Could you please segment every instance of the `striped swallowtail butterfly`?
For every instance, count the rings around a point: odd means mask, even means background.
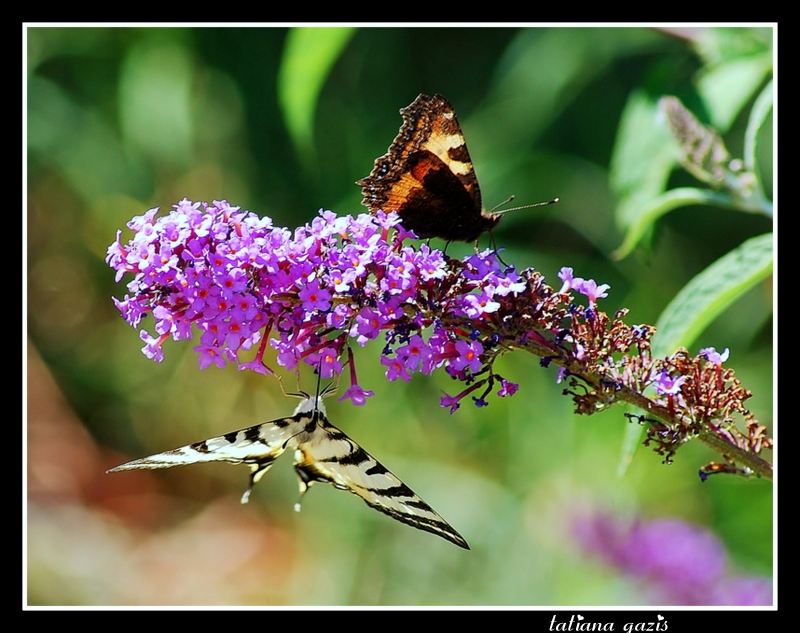
[[[196,463],[218,461],[249,465],[251,470],[249,485],[240,502],[247,503],[252,488],[271,467],[274,461],[287,449],[294,449],[294,467],[298,477],[301,497],[314,482],[328,482],[338,489],[347,490],[360,497],[371,507],[405,524],[437,535],[465,549],[470,549],[463,537],[403,482],[344,433],[328,421],[321,395],[313,397],[303,393],[304,398],[290,417],[277,419],[178,448],[132,461],[110,469],[108,473],[139,469],[157,469]]]

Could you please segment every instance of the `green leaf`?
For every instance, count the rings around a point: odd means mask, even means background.
[[[703,70],[697,84],[698,92],[702,97],[712,125],[720,132],[725,132],[772,70],[773,66],[774,28],[766,27],[729,27],[700,29],[694,44],[703,62]]]
[[[711,117],[711,124],[720,132],[727,131],[736,117],[772,70],[772,57],[771,50],[757,55],[735,59],[719,65],[708,71],[698,82],[698,91],[701,95]]]
[[[698,54],[703,62],[703,66],[707,68],[719,66],[732,60],[773,51],[774,27],[767,25],[758,27],[721,27],[705,28],[694,31],[693,41]]]
[[[773,268],[773,234],[769,233],[750,239],[721,258],[689,282],[678,294],[663,312],[656,325],[657,331],[653,341],[653,355],[659,357],[673,353],[680,346],[689,347],[710,323],[744,293],[770,275]]]
[[[735,208],[732,200],[729,195],[712,191],[686,187],[673,189],[644,204],[637,215],[633,224],[629,227],[622,244],[612,255],[616,259],[622,259],[630,253],[660,217],[672,210],[683,206],[701,204],[711,204],[726,207]]]
[[[285,44],[277,79],[278,99],[285,123],[294,145],[304,163],[308,166],[314,161],[313,142],[313,127],[314,117],[320,93],[331,69],[356,31],[356,28],[346,27],[325,28],[317,27],[302,27],[290,29]]]
[[[759,190],[761,190],[760,174],[755,165],[755,160],[757,145],[758,133],[766,120],[773,107],[773,83],[771,80],[758,97],[751,111],[745,135],[744,152],[743,158],[746,169],[756,175],[759,179]]]
[[[610,182],[619,200],[616,212],[617,224],[624,228],[642,224],[641,215],[651,202],[663,192],[669,175],[678,158],[677,146],[667,130],[667,126],[656,124],[660,116],[655,101],[642,90],[630,95],[621,119],[611,163]]]

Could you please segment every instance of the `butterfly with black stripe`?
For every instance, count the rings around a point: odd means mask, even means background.
[[[363,203],[374,214],[379,210],[397,212],[404,229],[414,231],[418,238],[439,237],[449,241],[474,241],[481,233],[492,230],[500,218],[487,213],[482,206],[481,193],[464,137],[453,107],[442,95],[437,94],[432,97],[421,94],[408,106],[400,110],[404,122],[386,154],[376,159],[371,174],[355,183],[362,187]]]
[[[326,482],[341,490],[348,490],[362,498],[369,506],[405,524],[437,535],[465,549],[470,549],[463,537],[403,482],[344,433],[328,421],[321,396],[313,397],[303,393],[304,397],[291,416],[274,420],[161,453],[138,459],[110,469],[108,473],[139,469],[157,469],[196,463],[218,461],[249,465],[251,470],[249,485],[240,502],[247,503],[252,488],[271,467],[274,461],[287,449],[295,449],[294,467],[298,477],[301,496],[316,482]]]
[[[480,188],[462,130],[453,107],[448,100],[438,93],[432,97],[421,93],[410,105],[400,110],[404,122],[386,154],[376,159],[371,174],[355,183],[362,188],[362,203],[373,215],[380,211],[397,213],[404,228],[414,232],[419,239],[437,237],[449,241],[475,241],[482,233],[491,231],[498,223],[502,215],[511,211],[556,203],[559,199],[500,211],[488,211],[483,207]]]

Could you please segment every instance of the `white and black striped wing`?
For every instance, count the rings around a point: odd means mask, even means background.
[[[319,419],[315,430],[307,436],[302,435],[292,439],[289,443],[295,445],[295,469],[299,477],[301,495],[316,481],[328,482],[340,489],[346,489],[362,498],[369,506],[405,524],[437,535],[465,549],[470,549],[465,539],[422,499],[397,477],[343,432],[328,422],[323,413],[318,413]]]
[[[267,422],[157,454],[135,460],[108,470],[109,473],[138,469],[158,469],[190,464],[216,461],[250,465],[251,470],[250,484],[240,502],[247,503],[252,488],[271,467],[273,463],[286,449],[291,438],[299,433],[303,433],[306,426],[311,420],[310,412],[296,412],[294,416]]]
[[[362,498],[367,504],[399,521],[440,536],[466,549],[470,549],[465,540],[439,515],[399,479],[346,435],[327,421],[321,398],[308,397],[302,400],[291,417],[277,419],[161,453],[131,461],[111,469],[108,473],[139,469],[158,469],[190,464],[216,461],[250,465],[250,484],[240,501],[247,503],[252,488],[271,467],[274,461],[288,448],[295,449],[295,467],[300,483],[301,496],[316,481],[328,482],[339,489],[348,490]]]

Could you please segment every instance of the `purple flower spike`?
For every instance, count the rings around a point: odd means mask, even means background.
[[[429,373],[443,364],[464,380],[481,371],[489,357],[484,358],[485,345],[479,328],[526,289],[526,281],[510,268],[502,273],[493,251],[472,255],[460,263],[423,244],[417,251],[402,242],[411,235],[399,228],[396,213],[340,218],[328,210],[293,233],[220,200],[210,204],[183,200],[163,217],[155,207],[127,224],[135,234],[126,245],[119,231],[106,257],[119,278],[127,272],[135,275],[125,299],[115,301],[122,314],[135,328],[148,312],[155,316],[158,339],[144,334],[146,356],[161,362],[165,338],[190,338],[199,331],[201,345],[197,347],[201,369],[236,361],[240,369],[272,373],[263,363],[262,333],[275,333],[268,343],[278,351],[277,362],[287,369],[294,369],[300,361],[319,368],[323,377],[333,377],[342,371],[341,357],[351,336],[360,346],[386,332],[397,354],[382,359],[388,380],[409,380],[415,371]],[[444,314],[473,326],[444,333],[435,326]],[[353,383],[347,395],[360,403],[368,393]],[[258,357],[250,361],[239,356],[258,345]],[[495,348],[499,339],[495,334],[487,344]]]
[[[773,442],[743,403],[750,394],[723,364],[730,352],[706,348],[693,358],[683,349],[664,359],[652,357],[652,326],[625,324],[626,308],[609,316],[596,303],[607,295],[610,286],[576,276],[570,267],[560,269],[561,292],[548,286],[538,271],[503,265],[493,249],[455,259],[424,244],[408,244],[413,235],[400,227],[396,213],[340,217],[323,209],[313,221],[292,231],[224,201],[196,202],[185,199],[163,214],[156,208],[130,220],[128,242],[118,231],[105,256],[119,280],[129,275],[123,297],[114,301],[124,319],[140,332],[145,356],[161,363],[170,340],[199,338],[195,347],[201,369],[233,362],[241,369],[274,375],[263,356],[271,346],[279,366],[294,372],[302,363],[319,370],[321,377],[335,379],[344,369],[343,357],[352,347],[380,339],[386,379],[409,381],[415,372],[430,374],[440,367],[466,387],[458,396],[445,396],[440,404],[453,412],[466,395],[480,386],[484,391],[473,402],[484,407],[497,381],[501,398],[514,394],[519,388],[496,373],[494,362],[509,351],[521,350],[544,358],[543,366],[555,366],[578,413],[590,414],[623,400],[646,410],[646,443],[669,462],[677,449],[695,436],[725,457],[726,468],[704,466],[702,472],[732,472],[771,478],[772,466],[758,455]],[[372,392],[360,386],[353,374],[344,398],[361,405]],[[587,296],[587,307],[573,300],[573,292]],[[746,432],[737,427],[738,420],[746,420]],[[645,395],[652,385],[658,397]]]

